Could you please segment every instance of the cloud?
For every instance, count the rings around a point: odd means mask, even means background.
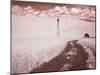
[[[95,17],[95,9],[96,8],[92,7],[91,8],[87,6],[88,7],[74,7],[60,6],[55,6],[54,8],[45,10],[34,9],[34,7],[30,6],[22,7],[17,5],[13,5],[12,8],[12,14],[16,16],[62,16],[75,15],[86,17]]]

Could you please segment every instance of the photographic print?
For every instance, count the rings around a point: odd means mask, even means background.
[[[71,4],[63,3],[58,3],[40,2],[28,1],[12,0],[12,5],[11,7],[12,11],[11,15],[12,19],[11,31],[12,35],[11,41],[12,39],[11,56],[11,73],[14,74],[31,74],[35,73],[54,72],[70,71],[87,70],[91,70],[96,69],[96,6],[94,5]]]

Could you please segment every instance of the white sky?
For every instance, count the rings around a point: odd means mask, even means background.
[[[79,4],[83,4],[92,5],[96,5],[96,0],[17,0],[20,1],[35,1],[44,2],[48,2],[61,3],[66,3]]]

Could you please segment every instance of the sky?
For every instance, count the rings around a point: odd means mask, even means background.
[[[33,1],[34,2],[28,2],[30,1],[26,2],[21,2],[17,0],[17,1],[12,2],[13,5],[12,10],[12,14],[17,16],[20,15],[18,16],[25,15],[23,16],[28,15],[29,16],[30,14],[30,16],[34,15],[43,16],[58,16],[58,15],[62,16],[60,15],[64,16],[72,14],[76,15],[75,14],[79,15],[79,13],[82,17],[82,15],[87,16],[87,17],[91,15],[91,16],[95,16],[95,10],[93,10],[89,9],[91,8],[87,6],[86,6],[88,4],[84,4],[86,5],[84,6],[82,6],[82,10],[80,6],[82,5],[80,4],[75,4],[74,6],[70,5],[66,5],[68,4],[72,4],[70,3],[63,3],[63,4],[67,4],[62,6],[62,4],[51,3],[44,3],[46,4],[39,2],[37,2],[37,3]],[[77,6],[79,6],[79,8],[74,8]],[[95,9],[95,7],[91,6],[92,9],[93,7]],[[84,8],[84,11],[83,9]]]

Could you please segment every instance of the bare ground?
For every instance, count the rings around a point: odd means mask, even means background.
[[[49,72],[62,71],[66,71],[71,70],[69,71],[74,70],[84,70],[91,69],[88,67],[88,63],[87,65],[86,60],[88,60],[88,56],[89,56],[87,52],[85,51],[85,47],[84,49],[79,43],[78,45],[77,40],[73,40],[75,41],[71,41],[67,43],[65,48],[63,52],[59,55],[48,62],[44,63],[39,67],[35,69],[34,68],[31,72],[30,70],[30,73],[43,72]]]

